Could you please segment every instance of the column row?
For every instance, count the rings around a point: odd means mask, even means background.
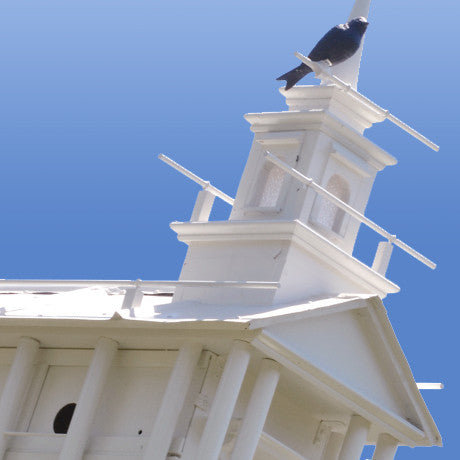
[[[361,457],[362,451],[366,443],[370,426],[370,423],[362,417],[358,415],[353,415],[350,420],[350,422],[337,460],[359,460]],[[372,460],[393,460],[398,446],[398,441],[390,435],[386,433],[381,433],[378,438]]]
[[[197,450],[196,458],[203,460],[217,460],[231,419],[250,360],[251,347],[248,343],[236,340],[232,346],[216,391]],[[92,422],[118,348],[117,341],[102,336],[98,340],[58,460],[81,460],[88,444]],[[202,350],[202,344],[188,343],[181,347],[172,371],[143,456],[144,460],[165,460],[173,438],[175,429]],[[269,359],[263,359],[230,460],[251,460],[255,453],[276,388],[280,374],[279,364]],[[14,430],[17,416],[32,378],[39,351],[39,342],[30,338],[22,338],[19,343],[0,400],[0,433]],[[7,448],[6,437],[0,435],[0,458],[3,458]]]

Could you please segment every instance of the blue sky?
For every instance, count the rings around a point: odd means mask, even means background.
[[[243,113],[286,110],[276,77],[298,64],[293,52],[307,52],[332,25],[346,21],[353,0],[309,1],[234,1],[4,0],[0,3],[0,193],[3,208],[0,244],[2,278],[177,279],[186,249],[167,225],[174,220],[188,220],[198,187],[156,159],[157,153],[165,153],[234,197],[253,137]],[[458,302],[456,298],[459,223],[458,188],[459,155],[456,150],[459,63],[455,33],[460,7],[453,1],[376,0],[372,3],[359,84],[360,91],[442,146],[437,154],[389,123],[378,124],[364,134],[399,160],[399,164],[382,172],[377,179],[365,214],[438,263],[438,270],[432,271],[396,248],[387,276],[401,286],[401,292],[384,300],[391,320],[417,381],[443,381],[446,390],[422,392],[444,438],[444,449],[400,449],[397,459],[451,459],[457,457],[456,439],[459,426],[454,407],[459,407],[458,341]],[[362,231],[357,253],[366,263],[371,261],[378,240]],[[226,219],[229,209],[218,202],[213,219]],[[318,84],[311,75],[303,84]]]

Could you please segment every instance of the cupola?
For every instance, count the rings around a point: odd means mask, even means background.
[[[374,124],[388,119],[432,148],[436,146],[414,130],[356,91],[362,48],[343,64],[326,69],[323,64],[314,63],[298,53],[297,57],[312,67],[322,84],[313,86],[296,86],[287,91],[280,89],[289,110],[275,112],[246,114],[245,119],[249,122],[255,138],[234,200],[176,164],[172,165],[202,185],[190,222],[174,222],[170,226],[189,247],[180,277],[184,281],[204,283],[200,288],[183,285],[176,290],[173,301],[199,301],[225,305],[242,304],[282,304],[347,293],[371,294],[383,297],[400,289],[385,277],[393,246],[398,246],[432,268],[433,263],[363,215],[377,174],[397,162],[394,157],[366,138],[362,133]],[[361,223],[365,224],[385,238],[379,244],[371,268],[352,255]],[[228,221],[209,222],[208,218],[215,195],[233,205]],[[368,15],[370,0],[356,0],[349,19]],[[215,289],[205,281],[227,283],[227,289]],[[245,289],[246,282],[259,282],[259,289]]]

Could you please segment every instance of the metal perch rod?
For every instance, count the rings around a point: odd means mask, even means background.
[[[439,146],[434,143],[390,113],[389,111],[384,109],[354,89],[348,84],[329,72],[320,64],[311,60],[307,57],[296,51],[295,56],[307,65],[313,69],[317,78],[323,78],[333,82],[339,86],[339,88],[350,94],[354,97],[374,110],[385,119],[387,119],[417,139],[435,151],[439,151]]]
[[[158,158],[172,167],[201,186],[203,189],[208,191],[217,197],[218,197],[229,204],[233,206],[234,199],[215,187],[208,181],[203,180],[198,176],[193,173],[163,154],[159,154]]]
[[[305,176],[266,150],[265,155],[268,160],[301,182],[311,187],[320,195],[324,196],[340,208],[381,235],[391,243],[399,247],[412,256],[432,269],[436,269],[436,264],[400,240],[395,237],[397,236],[391,234],[359,212],[316,183],[310,178]]]

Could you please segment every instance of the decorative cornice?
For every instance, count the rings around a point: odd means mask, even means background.
[[[297,131],[306,130],[323,132],[337,142],[343,145],[373,165],[376,169],[381,170],[386,166],[391,165],[396,165],[397,159],[342,122],[339,118],[335,116],[325,109],[316,109],[306,112],[295,111],[279,112],[253,113],[246,114],[245,118],[251,125],[251,130],[256,133],[267,132]]]
[[[174,222],[169,225],[177,234],[179,240],[188,244],[197,242],[234,241],[287,240],[295,243],[307,252],[313,254],[351,279],[356,283],[366,286],[372,292],[376,292],[380,295],[399,292],[399,287],[358,260],[309,227],[297,220],[290,221],[278,220],[271,221],[266,220],[262,221],[231,221],[209,222]]]
[[[280,342],[278,338],[272,336],[269,331],[265,330],[250,343],[255,347],[293,372],[329,394],[357,413],[369,420],[384,427],[395,437],[401,440],[409,446],[422,445],[430,446],[440,444],[429,439],[433,433],[426,433],[395,413],[383,408],[378,403],[367,398],[332,375],[317,367],[297,354],[286,345]]]

